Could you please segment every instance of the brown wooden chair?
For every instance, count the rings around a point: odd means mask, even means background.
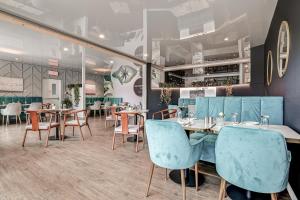
[[[28,131],[38,132],[39,134],[39,138],[41,141],[41,131],[43,130],[47,131],[48,135],[47,133],[46,146],[45,144],[46,148],[48,145],[48,141],[50,133],[52,128],[56,128],[60,127],[60,123],[57,123],[56,120],[52,121],[53,117],[53,115],[55,119],[57,117],[56,113],[50,112],[48,112],[46,113],[50,115],[50,119],[49,122],[40,122],[40,115],[39,111],[28,111],[31,123],[32,124],[27,124],[25,128],[25,132],[22,144],[23,148],[25,143],[25,142]]]
[[[120,121],[121,120],[120,116],[116,115],[117,111],[117,107],[113,106],[110,107],[110,108],[105,111],[105,128],[107,128],[107,124],[108,122],[112,122],[114,125],[116,120],[118,121],[118,120]]]
[[[152,119],[157,119],[159,116],[161,120],[165,119],[174,118],[176,117],[177,110],[175,109],[163,109],[165,110],[161,110],[153,113],[152,115]]]
[[[120,116],[121,120],[121,124],[122,125],[118,126],[118,121],[116,118],[115,122],[115,126],[113,138],[112,148],[114,151],[115,147],[115,142],[116,134],[121,134],[122,136],[122,143],[125,143],[125,138],[123,137],[130,135],[135,135],[137,136],[136,147],[136,152],[138,152],[139,139],[138,139],[140,134],[142,134],[143,138],[143,149],[144,147],[144,139],[145,141],[144,132],[144,116],[139,114],[137,114],[138,118],[138,124],[136,125],[130,125],[129,122],[129,114],[127,113],[116,113],[116,116]]]
[[[73,136],[74,134],[74,129],[75,127],[79,127],[80,132],[81,136],[81,139],[84,140],[84,138],[83,133],[81,128],[84,126],[87,126],[89,130],[91,137],[92,135],[92,133],[88,122],[89,110],[85,110],[86,109],[82,110],[75,110],[68,112],[67,111],[64,115],[64,125],[62,133],[62,141],[64,141],[65,129],[66,127],[71,126],[73,129]],[[67,120],[67,117],[71,115],[72,117],[72,119],[71,120]],[[78,116],[81,114],[83,116]]]

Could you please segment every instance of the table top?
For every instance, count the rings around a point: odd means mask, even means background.
[[[143,110],[124,110],[117,112],[120,113],[135,114],[140,114],[149,112],[149,110],[145,109],[141,109]]]
[[[203,120],[194,120],[192,124],[184,123],[180,123],[185,130],[192,131],[208,131],[208,130],[213,134],[218,134],[222,127],[227,126],[235,126],[249,128],[260,128],[268,130],[276,131],[282,134],[285,138],[288,144],[289,143],[295,143],[300,144],[300,134],[299,134],[295,131],[289,127],[284,125],[248,125],[243,123],[235,124],[231,122],[225,122],[224,125],[209,124],[205,124]],[[178,122],[178,118],[172,118],[171,119],[167,119],[165,120]]]
[[[75,109],[69,108],[67,109],[47,109],[33,110],[31,111],[37,111],[42,113],[43,112],[54,112],[61,113],[68,112],[73,110]],[[30,109],[25,109],[25,111],[30,111]]]

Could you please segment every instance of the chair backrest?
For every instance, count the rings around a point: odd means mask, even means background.
[[[147,120],[145,125],[148,142],[150,157],[153,163],[161,167],[171,169],[182,169],[186,164],[189,157],[191,153],[191,146],[187,136],[181,125],[176,122],[156,120]]]
[[[280,192],[285,189],[287,185],[290,160],[290,153],[287,151],[286,142],[283,136],[279,133],[272,131],[260,129],[236,127],[224,127],[220,132],[217,139],[215,148],[216,160],[216,166],[218,174],[230,183],[242,188],[252,191],[263,193],[275,193]]]
[[[30,119],[32,127],[32,131],[38,131],[39,129],[39,113],[37,111],[31,110],[26,112],[30,113],[28,114],[30,115]]]
[[[105,102],[104,106],[106,107],[111,106],[111,102],[110,101],[106,101],[108,102]]]
[[[8,115],[20,115],[22,110],[21,103],[11,103],[7,104],[7,105],[5,109],[6,111],[4,112]]]
[[[95,101],[94,104],[95,107],[100,108],[102,102],[100,101]]]
[[[122,134],[129,134],[129,127],[128,129],[129,122],[129,118],[127,113],[120,113],[121,119]]]
[[[33,110],[40,110],[42,107],[42,103],[38,102],[32,102],[29,107],[28,109]]]

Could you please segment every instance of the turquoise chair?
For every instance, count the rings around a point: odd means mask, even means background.
[[[183,195],[183,199],[186,199],[185,183],[184,170],[193,166],[198,169],[197,165],[201,151],[203,138],[200,140],[188,139],[186,133],[180,124],[176,122],[156,120],[147,120],[145,125],[148,142],[150,156],[151,162],[152,160],[151,166],[146,196],[148,196],[153,173],[155,164],[156,165],[163,168],[177,170],[181,170],[181,178]],[[195,170],[196,184],[196,191],[198,188],[198,170]]]
[[[262,193],[270,193],[273,200],[278,199],[276,194],[286,189],[288,181],[288,177],[291,155],[287,148],[285,139],[281,134],[274,131],[260,129],[236,127],[223,127],[217,138],[215,151],[216,153],[216,168],[218,173],[222,178],[219,199],[224,199],[226,185],[226,181],[234,185],[247,190]]]

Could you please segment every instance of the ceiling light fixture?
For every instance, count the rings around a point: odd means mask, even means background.
[[[22,54],[23,52],[18,50],[7,48],[0,47],[0,52],[8,53],[18,55]]]
[[[98,68],[93,70],[97,71],[95,72],[109,72],[112,70],[108,68]]]
[[[96,65],[96,62],[92,60],[88,59],[84,62],[87,64],[96,66],[94,65]]]
[[[111,59],[110,64],[113,64],[115,62],[112,60]]]
[[[99,34],[99,38],[102,39],[106,38],[105,37],[105,35],[103,34]]]
[[[18,61],[20,59],[16,57],[15,60]]]
[[[64,51],[68,51],[70,50],[66,47],[64,47],[63,49]]]
[[[224,41],[228,41],[229,39],[230,38],[226,37],[225,36]]]

